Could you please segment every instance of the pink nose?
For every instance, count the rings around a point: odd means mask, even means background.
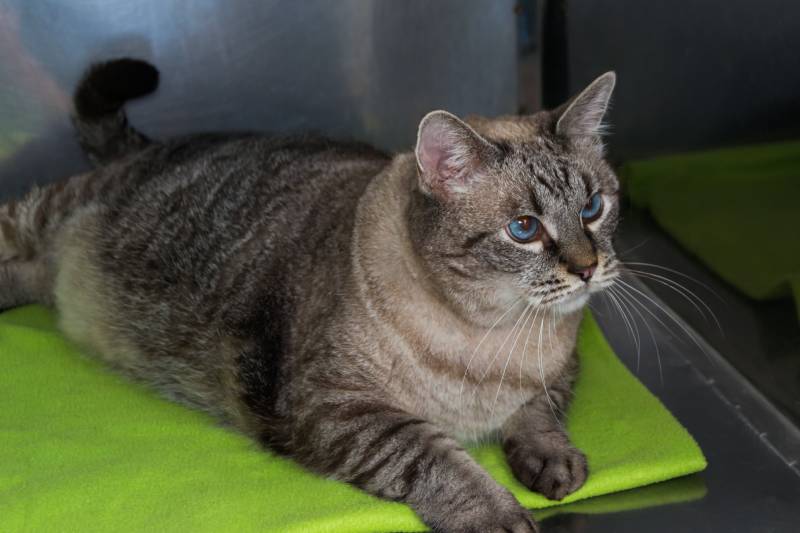
[[[597,267],[597,262],[587,267],[579,267],[568,270],[572,273],[579,276],[584,282],[588,282],[591,279],[595,272]]]

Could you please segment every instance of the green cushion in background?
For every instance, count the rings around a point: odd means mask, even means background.
[[[53,314],[40,307],[26,307],[0,315],[0,511],[0,531],[213,531],[303,533],[422,531],[426,530],[407,506],[381,501],[349,486],[312,475],[293,463],[258,449],[249,439],[217,426],[208,416],[165,401],[144,387],[126,381],[80,353],[55,330]],[[580,334],[579,351],[583,366],[568,423],[575,444],[588,455],[591,473],[585,487],[563,501],[570,502],[645,485],[703,470],[707,464],[695,441],[673,417],[616,359],[593,319],[587,316]],[[702,479],[691,477],[637,491],[572,504],[575,512],[599,512],[681,501],[704,496]],[[556,505],[515,482],[497,445],[475,447],[474,456],[528,508],[543,508]],[[558,512],[558,508],[538,512],[539,518]]]
[[[629,163],[620,172],[633,205],[649,210],[658,223],[679,242],[724,279],[752,298],[761,299],[781,297],[793,294],[800,314],[800,189],[800,141],[742,147],[662,157]]]

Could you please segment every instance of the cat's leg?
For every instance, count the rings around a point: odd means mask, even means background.
[[[34,187],[23,198],[0,205],[0,309],[31,303],[51,304],[53,300],[52,290],[57,269],[56,247],[59,243],[61,231],[65,228],[76,213],[90,207],[99,193],[113,178],[112,173],[90,172],[42,187]]]
[[[44,262],[40,261],[11,261],[0,262],[0,311],[28,304],[37,303],[49,304],[51,300],[51,277]]]
[[[500,486],[469,455],[458,443],[430,422],[373,401],[349,401],[345,403],[319,405],[305,415],[293,432],[303,438],[291,452],[298,461],[318,472],[350,483],[380,497],[409,504],[428,526],[441,533],[529,533],[538,531],[530,513],[522,507],[508,491]]]
[[[48,303],[50,299],[51,278],[48,266],[48,258],[37,245],[35,206],[39,204],[42,194],[40,189],[33,189],[25,199],[19,202],[13,200],[0,206],[0,311],[29,303]]]
[[[583,486],[588,474],[587,462],[584,454],[572,445],[563,424],[563,416],[570,400],[572,387],[577,369],[577,359],[574,354],[569,366],[558,380],[547,386],[547,394],[542,393],[524,405],[507,420],[502,429],[503,446],[510,468],[517,479],[528,488],[554,500],[559,500]]]

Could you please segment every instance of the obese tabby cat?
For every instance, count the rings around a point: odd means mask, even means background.
[[[461,443],[498,436],[514,474],[526,487],[557,500],[581,487],[587,476],[587,459],[570,442],[561,421],[576,372],[576,333],[588,295],[610,285],[618,272],[611,240],[618,216],[618,180],[603,158],[602,121],[615,83],[614,73],[605,73],[561,108],[532,115],[461,119],[439,110],[421,119],[415,151],[391,156],[368,146],[311,136],[206,135],[156,142],[128,127],[123,102],[155,90],[159,73],[146,62],[122,59],[92,67],[76,91],[74,120],[82,145],[97,168],[33,192],[0,208],[0,308],[36,302],[56,307],[64,333],[113,367],[175,400],[201,409],[316,472],[353,484],[375,495],[408,504],[437,532],[536,531],[531,516],[465,452]]]

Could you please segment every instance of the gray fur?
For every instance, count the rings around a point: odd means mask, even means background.
[[[557,500],[581,486],[588,475],[584,456],[570,444],[562,424],[577,366],[573,351],[582,307],[589,292],[603,289],[616,274],[611,240],[617,217],[617,179],[602,157],[599,139],[556,134],[560,110],[524,117],[472,118],[465,122],[440,111],[422,121],[417,151],[391,157],[367,146],[314,137],[202,136],[144,145],[137,141],[130,152],[89,173],[32,193],[26,199],[0,207],[0,305],[8,307],[28,302],[55,303],[65,333],[127,375],[150,384],[170,398],[204,410],[318,473],[354,484],[378,496],[410,504],[433,530],[445,532],[535,531],[533,518],[469,456],[460,443],[500,435],[514,474],[528,487]],[[540,246],[512,243],[502,228],[521,213],[539,216],[550,235]],[[606,215],[584,228],[579,215],[590,194],[600,191],[606,199]],[[596,276],[587,284],[569,271],[572,265],[599,261]],[[598,90],[609,97],[614,79],[608,76],[595,82],[589,108],[596,112]],[[581,110],[581,95],[568,109]]]

